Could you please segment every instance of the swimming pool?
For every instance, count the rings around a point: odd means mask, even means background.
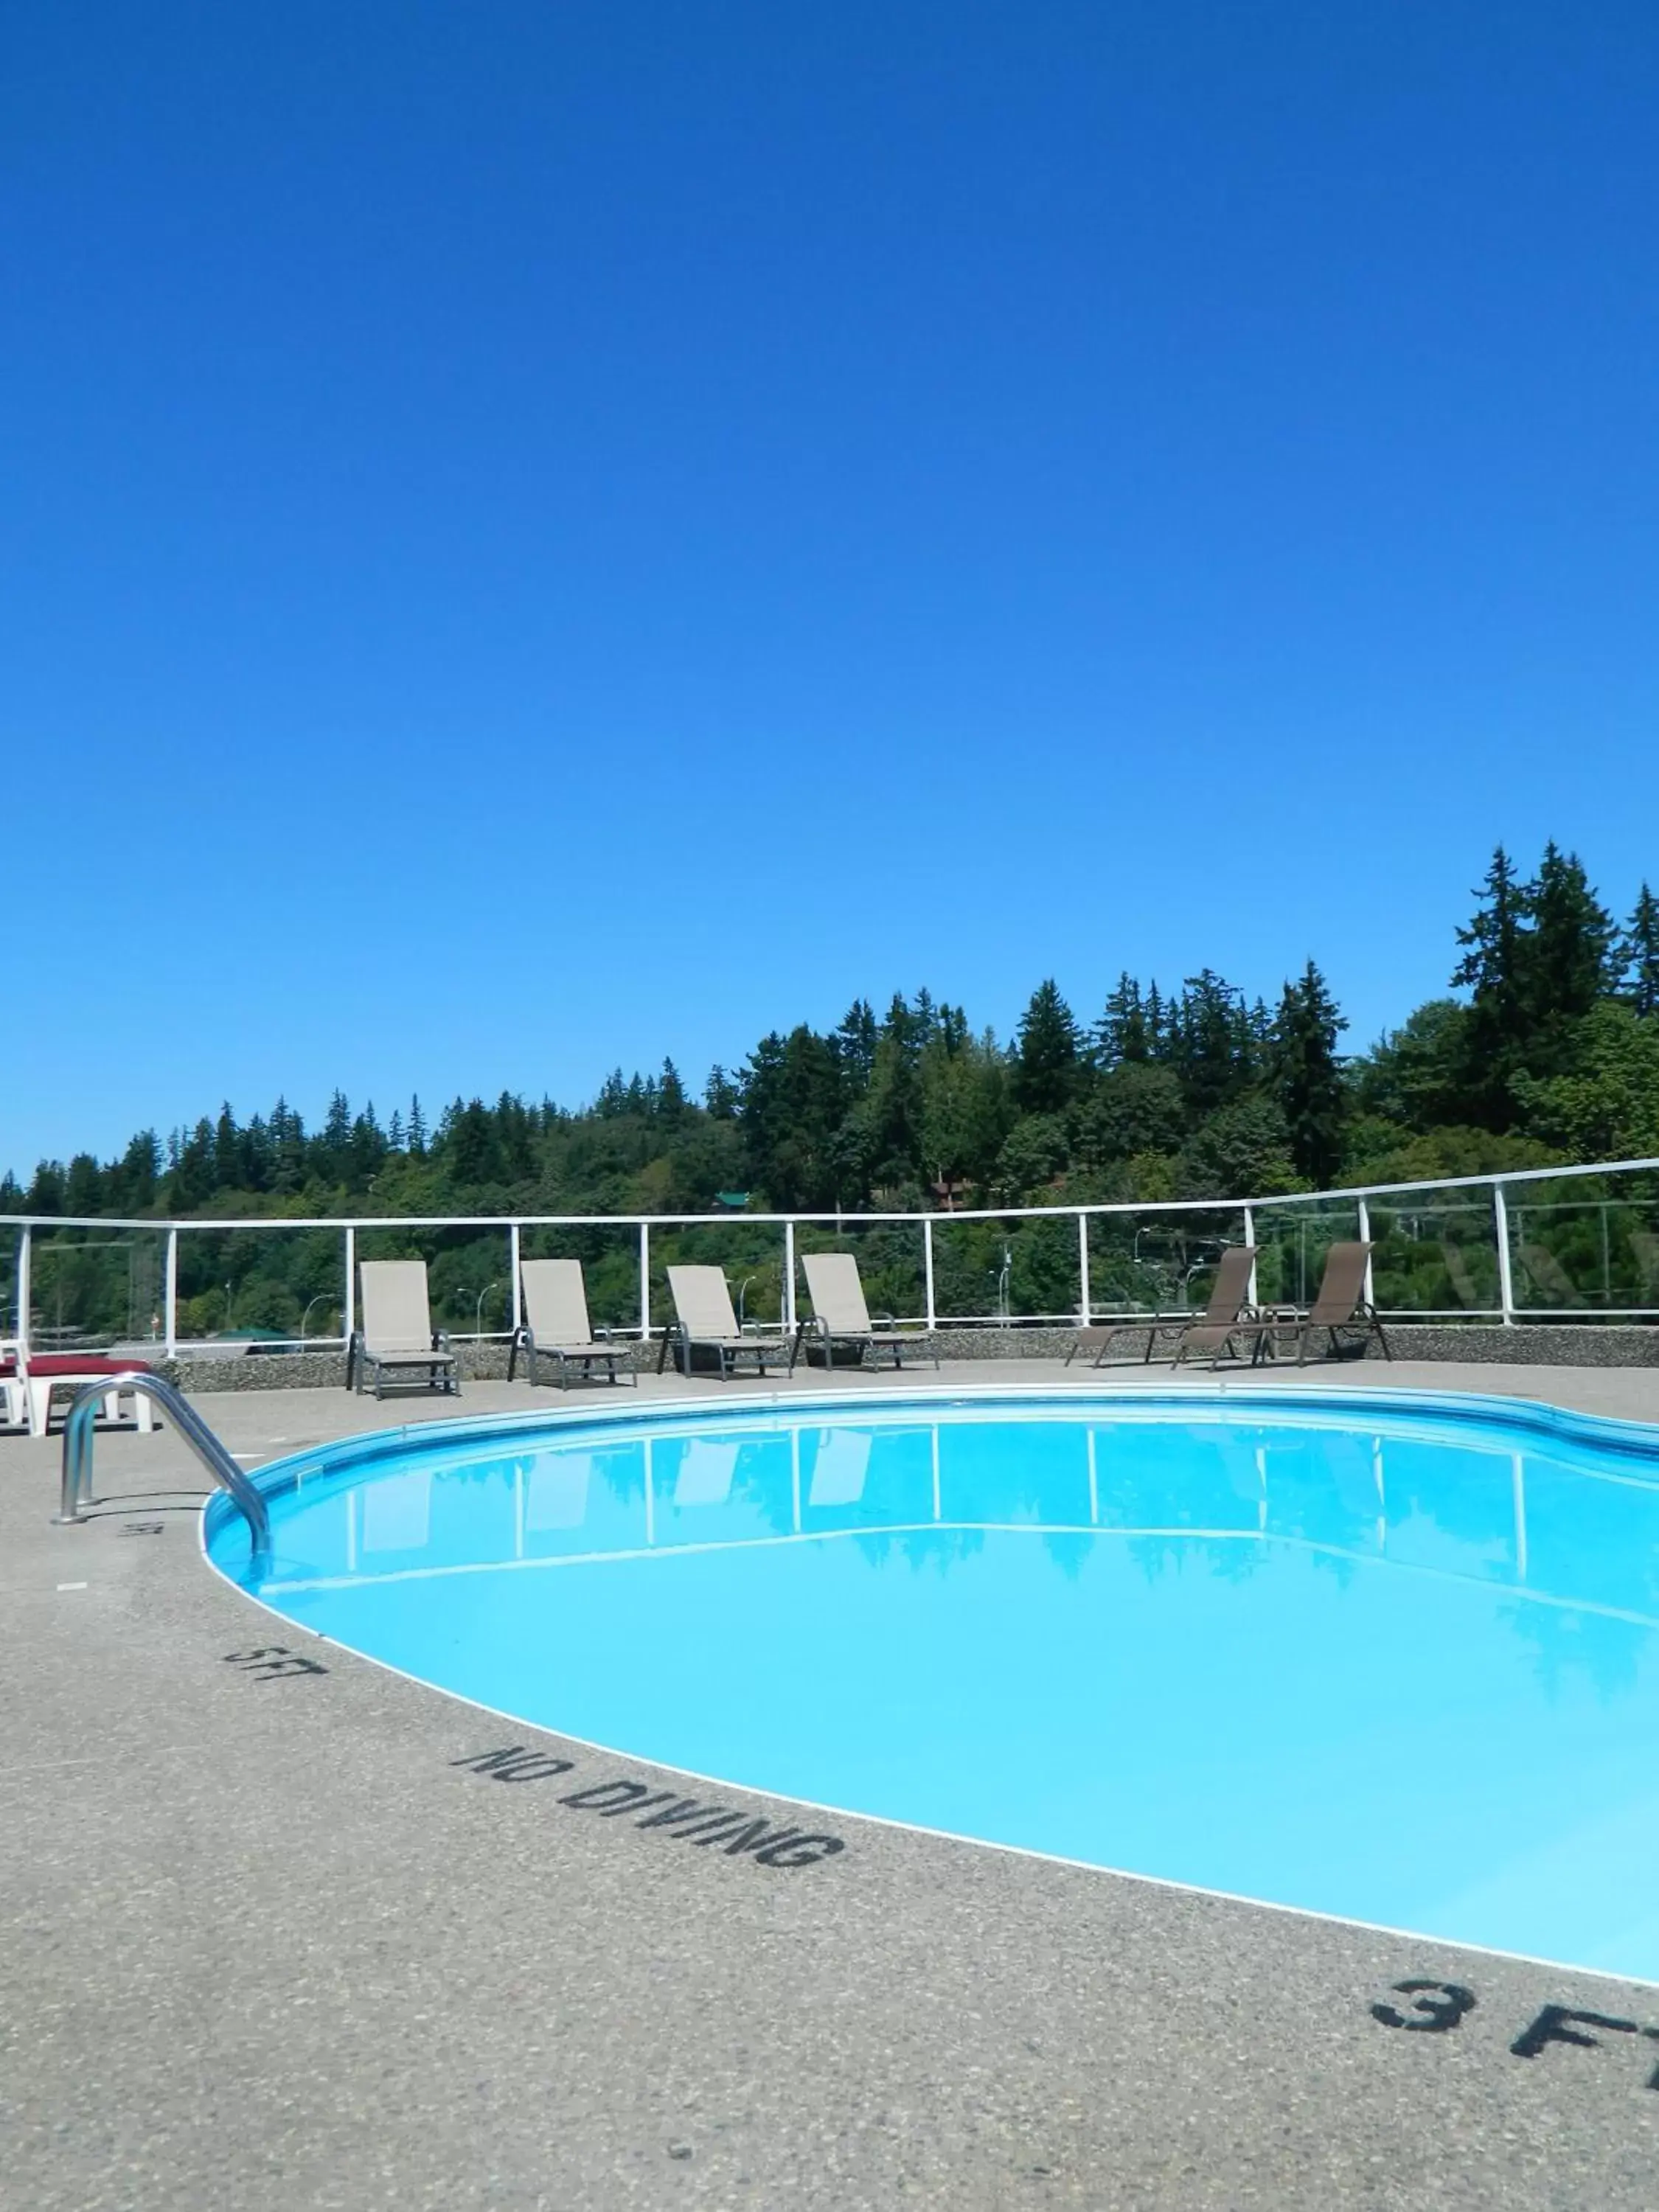
[[[204,1539],[216,1566],[276,1612],[363,1654],[514,1717],[731,1785],[1206,1889],[1659,1981],[1659,1431],[1496,1401],[1318,1390],[1087,1396],[1073,1391],[864,1395],[439,1423],[344,1442],[266,1468],[273,1553],[257,1567],[228,1500],[209,1506]]]

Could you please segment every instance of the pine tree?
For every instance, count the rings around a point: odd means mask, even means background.
[[[425,1156],[428,1146],[428,1128],[417,1095],[412,1095],[407,1126],[408,1149],[411,1156],[418,1158]]]
[[[1152,1058],[1152,1042],[1147,1010],[1138,981],[1123,970],[1115,989],[1108,998],[1102,1019],[1094,1030],[1097,1064],[1108,1069],[1124,1064],[1144,1062]]]
[[[867,1088],[873,1071],[878,1030],[872,1006],[865,998],[855,1000],[835,1033],[833,1041],[852,1091],[857,1095]]]
[[[711,1070],[705,1085],[704,1099],[705,1109],[712,1119],[728,1122],[736,1117],[740,1097],[738,1086],[726,1068],[717,1063]]]
[[[386,1133],[388,1148],[392,1152],[401,1153],[405,1148],[404,1127],[400,1110],[394,1109],[391,1116]]]
[[[1616,975],[1612,953],[1617,933],[1611,916],[1597,898],[1576,854],[1565,855],[1552,840],[1547,846],[1537,877],[1526,889],[1525,902],[1529,927],[1521,963],[1524,1019],[1532,1034],[1588,1013],[1611,989]]]
[[[1206,969],[1187,979],[1181,1000],[1174,1005],[1166,1030],[1166,1055],[1180,1079],[1189,1113],[1198,1119],[1242,1096],[1255,1073],[1248,1016],[1239,993],[1212,970]]]
[[[331,1095],[320,1140],[323,1150],[337,1162],[349,1150],[352,1131],[352,1119],[347,1097],[337,1088]]]
[[[1300,981],[1286,982],[1272,1031],[1270,1048],[1273,1085],[1289,1133],[1291,1156],[1298,1173],[1323,1188],[1334,1181],[1340,1165],[1342,1133],[1348,1103],[1336,1042],[1346,1025],[1316,963],[1310,959]]]
[[[1468,927],[1457,930],[1457,942],[1466,949],[1452,975],[1452,985],[1472,992],[1469,1019],[1464,1035],[1465,1062],[1459,1085],[1462,1113],[1478,1124],[1497,1131],[1507,1127],[1514,1112],[1509,1079],[1522,1065],[1528,1034],[1525,969],[1528,927],[1528,896],[1503,845],[1498,847],[1477,897],[1480,902]]]
[[[1051,977],[1039,986],[1021,1018],[1017,1031],[1013,1070],[1015,1099],[1023,1112],[1047,1114],[1062,1112],[1076,1094],[1080,1060],[1080,1038],[1073,1014]]]
[[[684,1085],[672,1058],[665,1058],[657,1089],[655,1108],[658,1117],[665,1122],[676,1122],[683,1117],[687,1103]]]
[[[1161,994],[1155,977],[1149,985],[1145,1001],[1145,1024],[1148,1056],[1152,1061],[1166,1063],[1171,1060],[1170,1006]]]
[[[1619,949],[1624,997],[1638,1015],[1648,1018],[1659,1012],[1659,903],[1645,880],[1642,884],[1636,905]]]

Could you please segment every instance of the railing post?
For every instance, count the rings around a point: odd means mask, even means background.
[[[179,1232],[176,1225],[169,1227],[166,1241],[163,1302],[163,1327],[165,1355],[169,1360],[177,1357],[177,1297]]]
[[[1515,1326],[1515,1303],[1510,1246],[1508,1210],[1502,1184],[1495,1182],[1492,1186],[1503,1326]]]
[[[16,1297],[17,1300],[16,1334],[26,1358],[29,1350],[29,1334],[32,1302],[32,1228],[27,1225],[21,1230],[17,1261]]]
[[[520,1225],[515,1222],[509,1229],[509,1263],[511,1290],[510,1306],[510,1328],[515,1337],[522,1322],[520,1270],[521,1248],[521,1234]]]
[[[639,1230],[639,1288],[640,1333],[642,1342],[649,1343],[651,1334],[649,1231],[648,1224],[641,1222]]]
[[[1079,1307],[1080,1326],[1085,1330],[1090,1327],[1091,1319],[1089,1237],[1089,1218],[1086,1212],[1080,1210],[1078,1216],[1079,1258],[1079,1279],[1080,1289]]]
[[[923,1217],[925,1299],[925,1314],[926,1326],[929,1333],[934,1332],[936,1325],[933,1224],[932,1217]]]
[[[784,1238],[784,1275],[781,1313],[782,1325],[786,1334],[793,1334],[796,1325],[795,1265],[794,1224],[793,1220],[786,1222]]]
[[[1248,1280],[1247,1298],[1249,1304],[1254,1309],[1259,1305],[1258,1260],[1253,1256]],[[1248,1204],[1243,1208],[1243,1236],[1246,1247],[1255,1248],[1254,1211]]]
[[[1358,1222],[1360,1242],[1369,1244],[1371,1237],[1370,1211],[1367,1200],[1362,1196],[1358,1200]],[[1364,1275],[1364,1296],[1368,1305],[1375,1309],[1374,1268],[1371,1256],[1368,1252]]]
[[[356,1255],[355,1225],[347,1225],[343,1233],[344,1289],[342,1311],[343,1339],[349,1348],[355,1328],[355,1273]]]

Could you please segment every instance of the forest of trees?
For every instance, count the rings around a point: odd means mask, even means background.
[[[1049,1202],[1248,1196],[1659,1153],[1659,903],[1646,885],[1622,927],[1602,904],[1578,860],[1550,844],[1529,878],[1498,850],[1457,942],[1448,988],[1363,1053],[1344,1054],[1345,1018],[1312,960],[1270,1006],[1206,968],[1171,990],[1121,974],[1093,1009],[1074,1010],[1049,980],[1036,989],[1010,1042],[973,1029],[963,1009],[921,989],[878,1011],[861,999],[827,1035],[804,1024],[763,1037],[739,1069],[714,1068],[696,1098],[669,1060],[649,1076],[614,1072],[580,1109],[505,1093],[493,1103],[456,1097],[429,1121],[418,1097],[384,1117],[337,1091],[320,1125],[309,1129],[286,1100],[241,1123],[228,1104],[187,1130],[139,1132],[118,1158],[40,1162],[27,1182],[0,1178],[0,1212],[88,1217],[690,1212],[732,1207],[867,1212]],[[289,1330],[307,1282],[331,1279],[296,1256],[280,1270],[252,1261],[217,1286],[195,1291],[203,1324],[234,1318]]]

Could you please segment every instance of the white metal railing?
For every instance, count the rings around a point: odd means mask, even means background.
[[[1193,1216],[1237,1219],[1238,1235],[1217,1241],[1259,1243],[1263,1216],[1284,1209],[1352,1208],[1356,1235],[1370,1237],[1372,1206],[1384,1201],[1394,1212],[1443,1215],[1481,1214],[1490,1219],[1498,1292],[1496,1305],[1382,1306],[1385,1317],[1498,1321],[1512,1327],[1519,1319],[1659,1319],[1659,1194],[1551,1202],[1526,1200],[1531,1187],[1659,1172],[1659,1158],[1248,1198],[1125,1201],[921,1212],[832,1212],[622,1214],[386,1215],[119,1219],[105,1217],[0,1215],[0,1232],[17,1232],[13,1304],[17,1336],[27,1343],[33,1312],[36,1237],[76,1230],[155,1235],[166,1239],[158,1347],[171,1356],[178,1351],[179,1239],[231,1233],[272,1236],[328,1230],[342,1239],[338,1293],[319,1291],[307,1306],[338,1302],[339,1333],[276,1340],[270,1347],[344,1344],[355,1326],[357,1237],[361,1234],[472,1231],[501,1234],[510,1328],[521,1319],[519,1267],[524,1232],[533,1230],[635,1231],[637,1241],[637,1322],[626,1325],[647,1340],[659,1328],[652,1314],[652,1236],[691,1229],[780,1230],[781,1322],[794,1326],[797,1232],[805,1227],[846,1236],[914,1224],[920,1233],[922,1311],[898,1316],[929,1328],[992,1325],[1008,1317],[1004,1310],[942,1314],[938,1303],[935,1239],[954,1224],[1075,1221],[1078,1302],[1065,1310],[1020,1314],[1020,1322],[1086,1325],[1092,1318],[1150,1309],[1139,1304],[1096,1304],[1091,1279],[1091,1224],[1132,1218],[1151,1226]],[[1586,1204],[1600,1208],[1604,1297],[1539,1304],[1516,1297],[1517,1221],[1528,1215],[1577,1210]],[[1641,1266],[1644,1302],[1610,1304],[1609,1212],[1633,1206],[1652,1208],[1654,1229],[1638,1232],[1650,1249]],[[483,1340],[507,1334],[477,1328],[450,1335]],[[59,1252],[92,1249],[84,1244],[56,1247]]]

